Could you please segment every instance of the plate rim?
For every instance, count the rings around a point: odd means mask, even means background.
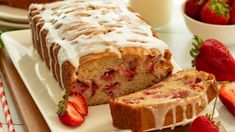
[[[17,23],[6,21],[0,19],[0,25],[3,26],[13,28],[22,29],[26,29],[30,28],[29,24]]]
[[[7,13],[7,11],[2,12],[1,10],[0,15],[0,19],[7,20],[13,22],[28,23],[28,21],[27,10],[14,7],[12,7],[8,5],[0,5],[0,7],[3,7],[9,9],[7,10],[25,11],[26,13],[26,15],[25,16],[21,16],[15,15],[11,13]]]
[[[23,75],[22,71],[18,69],[18,66],[16,65],[19,65],[15,63],[18,63],[12,59],[13,55],[9,53],[9,54],[10,57],[13,63],[17,70],[20,75],[20,76],[25,84],[28,91],[30,92],[31,96],[39,109],[39,110],[43,116],[43,117],[48,125],[48,126],[53,132],[55,125],[53,128],[53,125],[50,120],[50,118],[47,118],[47,116],[44,112],[40,105],[39,101],[37,100],[35,96],[32,96],[32,92],[34,94],[32,90],[28,87],[30,87],[29,84],[28,84],[26,79]],[[9,38],[15,41],[14,37],[12,37],[14,38],[10,37],[12,33],[12,36],[14,33],[16,38],[16,34],[21,34],[25,33],[23,34],[29,33],[30,30],[28,29],[26,30],[22,30],[14,31],[6,32],[2,34],[3,40],[5,43],[7,38],[8,40]],[[7,48],[6,48],[8,52],[9,52],[8,47],[9,49],[8,44],[5,44]],[[216,113],[218,114],[217,110]],[[18,43],[20,42],[15,42]],[[107,105],[109,104],[104,104]],[[75,129],[78,130],[80,129]],[[92,108],[91,106],[90,108]]]

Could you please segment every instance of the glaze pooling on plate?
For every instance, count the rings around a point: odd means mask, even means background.
[[[50,49],[53,44],[58,44],[61,48],[57,57],[58,57],[60,67],[64,62],[68,60],[75,68],[79,68],[79,61],[82,56],[92,53],[100,53],[106,51],[112,52],[121,57],[120,48],[125,47],[140,47],[144,48],[148,50],[152,48],[158,49],[162,54],[168,47],[164,42],[154,37],[153,33],[150,26],[143,21],[137,14],[132,12],[126,7],[125,3],[119,0],[73,0],[65,1],[42,5],[43,4],[35,4],[31,5],[30,9],[37,9],[43,12],[35,16],[36,17],[41,18],[39,19],[45,22],[40,32],[46,29],[48,31],[46,39],[46,44],[49,55],[51,53]],[[52,63],[50,61],[50,66]]]

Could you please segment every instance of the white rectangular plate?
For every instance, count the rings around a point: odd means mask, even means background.
[[[22,30],[20,31],[16,31],[4,33],[2,36],[3,41],[11,59],[16,68],[25,84],[27,88],[35,102],[51,130],[51,131],[58,132],[62,131],[71,132],[79,131],[80,132],[105,132],[130,131],[128,130],[118,130],[113,127],[109,108],[108,104],[89,107],[89,113],[87,117],[85,123],[78,127],[74,128],[67,127],[60,122],[56,115],[57,109],[57,103],[62,99],[63,93],[62,89],[57,83],[53,76],[46,66],[42,61],[36,51],[34,50],[31,38],[31,34],[30,30]],[[174,62],[174,72],[180,70],[180,67]],[[204,113],[211,113],[211,107],[207,107]],[[218,117],[218,113],[216,112],[214,117]]]

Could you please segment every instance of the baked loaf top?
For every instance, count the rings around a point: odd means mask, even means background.
[[[110,101],[112,117],[114,122],[114,126],[118,127],[131,128],[134,130],[138,130],[142,129],[146,130],[146,128],[151,129],[149,128],[162,129],[170,126],[173,128],[177,125],[183,125],[196,117],[217,94],[218,90],[217,90],[215,77],[212,75],[204,72],[192,71],[180,71],[167,79],[148,88],[142,91],[138,92],[128,95],[120,97]],[[140,114],[135,115],[146,115],[142,118],[147,122],[140,124],[131,125],[127,122],[125,123],[130,125],[128,126],[121,124],[132,117],[127,117],[118,114],[127,112],[132,110],[133,114],[135,110],[140,112]],[[149,112],[152,113],[153,119],[147,116]],[[121,119],[122,121],[119,120],[119,118],[127,118],[125,119]],[[137,117],[132,118],[138,119],[142,119]],[[143,124],[147,124],[149,126],[144,126]],[[155,121],[153,123],[149,120]],[[152,126],[148,124],[153,124],[153,126]],[[147,113],[142,113],[144,111]]]
[[[151,48],[158,49],[163,55],[167,46],[164,42],[156,38],[153,33],[150,26],[143,21],[136,13],[131,12],[121,0],[69,0],[67,1],[62,1],[56,2],[49,4],[33,4],[30,6],[30,10],[38,10],[41,12],[33,17],[39,17],[41,21],[45,22],[41,30],[46,29],[48,30],[47,39],[47,46],[49,50],[52,44],[58,44],[61,48],[58,55],[60,65],[66,61],[70,60],[69,61],[75,68],[79,68],[79,61],[81,56],[87,55],[91,53],[100,53],[105,51],[109,51],[114,53],[121,58],[120,48],[125,47],[141,47],[148,50],[153,49]]]

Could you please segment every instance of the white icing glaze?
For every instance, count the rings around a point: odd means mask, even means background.
[[[153,129],[160,130],[161,130],[165,128],[169,128],[174,129],[176,125],[177,126],[181,125],[183,126],[195,119],[197,115],[196,104],[201,105],[202,101],[201,103],[202,99],[204,102],[205,100],[206,106],[208,102],[207,94],[205,92],[201,92],[198,96],[194,96],[194,97],[189,98],[188,97],[187,104],[185,100],[175,99],[177,100],[170,100],[167,102],[162,103],[164,104],[160,104],[165,106],[161,106],[160,109],[158,109],[153,106],[146,107],[153,113],[155,122],[155,128]],[[179,106],[183,109],[183,120],[180,122],[176,122],[176,107]],[[172,114],[173,122],[172,124],[168,126],[164,126],[164,121],[165,123],[166,114],[171,110],[172,110]],[[192,108],[192,117],[188,119],[186,116],[186,108],[188,104],[191,104]]]
[[[57,62],[55,62],[54,66],[54,70],[57,71]],[[53,53],[54,60],[56,60],[56,55],[57,54]],[[57,74],[55,74],[57,80],[59,80],[59,78]],[[52,61],[50,65],[52,66]],[[54,50],[51,51],[54,52]]]
[[[46,21],[41,30],[41,31],[45,29],[49,31],[46,38],[46,44],[48,52],[50,57],[50,49],[54,44],[58,44],[61,48],[57,57],[58,57],[60,68],[65,61],[69,61],[75,68],[79,68],[79,61],[82,56],[92,53],[99,53],[108,50],[115,53],[120,57],[121,57],[119,49],[123,47],[140,47],[144,48],[148,50],[152,48],[156,48],[163,54],[168,47],[164,42],[154,37],[151,30],[151,27],[136,15],[139,15],[128,10],[125,4],[120,0],[70,0],[68,1],[62,1],[44,5],[40,4],[35,4],[31,5],[30,9],[36,8],[37,9],[42,9],[42,13],[34,17],[41,17],[41,21],[42,20]],[[52,58],[49,59],[50,63],[50,68],[52,68]],[[61,83],[63,83],[62,78],[62,73],[60,73]],[[45,56],[43,53],[43,59]]]
[[[172,109],[173,123],[174,124],[176,124],[176,106],[173,106]],[[175,125],[173,125],[172,124],[171,129],[174,129]]]

